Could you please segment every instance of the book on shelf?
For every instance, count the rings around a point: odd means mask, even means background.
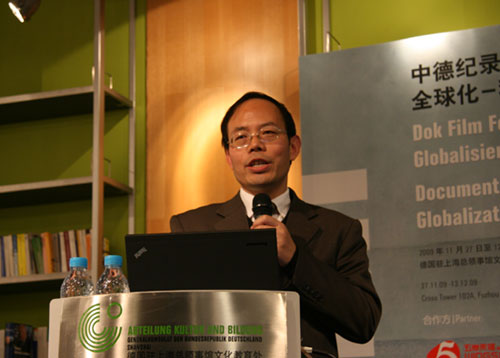
[[[65,272],[68,271],[69,266],[68,264],[66,252],[65,236],[63,231],[59,232],[59,240],[60,254],[61,272]]]
[[[65,231],[63,232],[64,238],[65,247],[66,259],[67,270],[68,272],[70,267],[69,264],[70,259],[72,256],[71,251],[70,236],[69,231]]]
[[[103,239],[103,256],[106,256],[110,254],[110,246],[109,239],[105,237]]]
[[[13,263],[11,267],[13,271],[12,274],[13,276],[17,276],[19,275],[18,268],[18,254],[17,235],[13,233],[11,243],[12,241],[12,255]]]
[[[19,276],[24,276],[28,274],[27,269],[26,245],[26,240],[25,235],[24,233],[19,233],[18,235],[17,233],[18,251],[18,272]]]
[[[17,235],[18,250],[19,252],[18,256],[19,262],[18,260],[19,272],[19,276],[25,276],[33,274],[32,269],[30,251],[30,235],[28,234],[22,233]]]
[[[87,250],[86,239],[85,230],[83,229],[79,229],[75,231],[78,251],[79,256],[82,257],[88,257]]]
[[[91,243],[92,239],[91,237],[91,233],[89,229],[88,229],[86,230],[85,231],[86,245],[88,264],[88,269],[90,270],[92,266],[92,258]]]
[[[33,328],[31,325],[20,323],[16,323],[8,322],[5,326],[5,348],[4,350],[5,354],[5,358],[10,358],[33,357]]]
[[[30,234],[22,233],[17,234],[18,258],[18,275],[21,276],[32,275],[32,265],[30,251]]]
[[[42,243],[43,264],[44,272],[47,273],[52,273],[54,272],[52,262],[52,243],[51,234],[48,232],[44,232],[40,234],[40,235]]]
[[[13,254],[12,239],[12,235],[7,235],[5,236],[4,237],[4,253],[5,261],[6,273],[6,277],[10,277],[13,276]]]
[[[44,272],[43,262],[42,241],[39,235],[34,235],[32,236],[33,258],[35,268],[35,272],[38,274],[43,274]]]
[[[30,275],[34,273],[32,269],[32,265],[30,251],[30,234],[24,234],[24,239],[25,245],[24,243],[25,251],[25,259],[24,263],[25,267],[24,267],[26,275]]]
[[[19,276],[23,276],[27,274],[26,271],[26,262],[25,239],[24,234],[17,234],[17,249],[18,255],[17,253],[18,262],[17,260],[18,268],[18,274]]]
[[[13,357],[20,357],[27,358],[25,357],[42,358],[48,358],[48,329],[45,325],[45,327],[41,327],[33,328],[33,334],[32,355],[18,355]],[[5,333],[6,329],[0,329],[0,358],[10,357],[6,356],[5,343],[6,339]]]
[[[52,233],[51,236],[51,250],[52,252],[51,256],[53,272],[62,272],[61,267],[60,250],[59,237],[58,233]]]
[[[25,243],[26,251],[26,264],[27,274],[30,275],[35,274],[34,262],[32,258],[33,254],[32,253],[32,249],[31,244],[32,236],[31,234],[27,234],[25,235],[25,239],[26,245]]]
[[[68,235],[69,241],[68,239],[70,250],[70,258],[73,257],[77,257],[81,256],[78,252],[77,241],[76,234],[75,230],[68,230]]]
[[[9,276],[14,276],[17,274],[16,269],[17,265],[17,261],[14,254],[14,243],[17,239],[18,238],[14,235],[9,235],[8,238],[8,248],[7,254],[8,258],[7,262],[9,263]]]
[[[90,229],[75,229],[57,232],[27,233],[12,234],[0,236],[0,277],[12,277],[39,274],[47,274],[59,272],[67,272],[69,269],[69,259],[76,256],[87,257],[90,270],[91,264],[91,238]],[[104,255],[109,253],[109,240],[104,239],[103,248]]]
[[[27,237],[28,254],[29,260],[30,274],[35,274],[37,273],[34,259],[34,255],[32,242],[33,236],[32,234],[29,234]]]
[[[48,358],[48,328],[46,327],[38,327],[34,329],[34,339],[36,350],[35,349],[36,354],[36,358]]]

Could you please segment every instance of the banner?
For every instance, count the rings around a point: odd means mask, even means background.
[[[429,35],[367,47],[302,57],[300,63],[301,118],[303,143],[303,185],[304,199],[360,219],[369,245],[370,266],[383,306],[382,320],[375,337],[374,349],[376,357],[424,357],[475,358],[500,357],[500,135],[500,25],[483,28]]]

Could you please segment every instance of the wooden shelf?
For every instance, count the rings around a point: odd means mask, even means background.
[[[0,126],[4,125],[5,130],[18,130],[13,124],[62,117],[82,115],[93,119],[92,149],[94,154],[91,162],[96,169],[104,158],[103,145],[105,113],[114,110],[128,110],[129,131],[128,140],[129,172],[134,172],[135,104],[135,36],[134,25],[136,20],[135,11],[135,0],[130,0],[129,13],[129,94],[132,100],[108,87],[99,87],[99,97],[94,100],[96,89],[93,85],[0,97]],[[134,220],[133,197],[134,178],[130,179],[130,186],[106,176],[94,181],[92,176],[81,177],[14,184],[0,185],[0,209],[4,209],[29,205],[36,205],[83,200],[91,200],[93,254],[97,253],[98,260],[91,273],[95,278],[102,262],[102,254],[97,248],[103,229],[103,197],[128,196],[129,206],[129,228],[133,226]],[[0,294],[30,293],[37,290],[57,292],[67,272],[59,273],[0,278]],[[104,57],[105,35],[99,41],[95,40],[104,33],[104,1],[94,0],[94,63],[95,75],[92,79],[94,83],[104,84],[105,68]],[[93,185],[104,185],[103,193],[93,194]],[[103,101],[101,95],[105,96]]]
[[[73,88],[51,91],[17,95],[4,97],[0,97],[0,124],[6,124],[65,116],[85,114],[89,114],[93,113],[93,96],[94,90],[93,85]],[[132,107],[132,101],[113,90],[109,88],[105,88],[105,106],[106,110],[127,109]]]
[[[40,290],[49,290],[51,291],[58,290],[67,274],[67,272],[57,272],[59,273],[41,274],[37,274],[24,276],[8,277],[4,277],[0,278],[0,294],[12,294],[27,293]]]
[[[83,200],[90,200],[92,195],[92,176],[84,177],[46,181],[28,183],[7,185],[0,186],[0,208],[16,207],[21,206]],[[104,196],[109,197],[128,195],[132,193],[132,189],[126,185],[108,177],[104,177]]]
[[[34,282],[52,281],[54,280],[61,281],[65,278],[68,273],[66,272],[56,272],[58,273],[42,274],[38,274],[21,276],[9,277],[0,277],[0,285],[13,284],[21,283]]]

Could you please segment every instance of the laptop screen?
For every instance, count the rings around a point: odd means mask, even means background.
[[[280,290],[280,272],[277,258],[276,237],[274,228],[264,230],[224,231],[185,233],[151,234],[132,234],[126,236],[126,251],[129,283],[131,291],[210,289],[237,289]]]

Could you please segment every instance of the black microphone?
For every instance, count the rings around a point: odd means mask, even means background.
[[[262,193],[260,193],[254,196],[252,207],[255,219],[262,215],[267,215],[272,216],[273,210],[273,204],[268,194]]]

